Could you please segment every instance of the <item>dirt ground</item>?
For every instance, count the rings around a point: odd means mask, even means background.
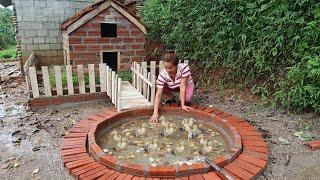
[[[26,105],[27,101],[26,89],[23,76],[22,78],[0,83],[0,179],[72,179],[64,168],[61,161],[59,153],[63,134],[76,122],[90,115],[111,107],[110,102],[98,101],[58,106],[31,111]],[[287,112],[280,109],[274,110],[264,107],[257,101],[255,97],[249,95],[227,90],[219,91],[213,91],[197,90],[195,94],[195,100],[202,105],[217,107],[247,120],[262,132],[268,143],[271,155],[266,170],[258,179],[319,179],[320,175],[320,151],[312,151],[305,146],[305,140],[314,138],[320,140],[320,117],[311,113],[296,115]]]

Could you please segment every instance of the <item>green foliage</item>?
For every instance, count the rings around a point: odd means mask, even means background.
[[[0,59],[11,58],[16,58],[17,56],[17,51],[15,46],[9,46],[11,47],[6,48],[8,49],[0,50]]]
[[[176,49],[180,57],[196,61],[208,69],[222,67],[227,69],[225,78],[242,82],[253,86],[253,92],[261,95],[264,100],[271,97],[274,99],[273,103],[279,103],[285,107],[296,110],[313,110],[320,113],[319,53],[320,49],[320,2],[313,0],[261,0],[257,1],[249,0],[221,0],[213,1],[209,0],[197,1],[173,0],[146,0],[141,12],[142,20],[149,26],[148,37],[152,39],[159,39],[170,49]]]
[[[7,8],[0,8],[0,49],[3,49],[9,46],[10,45],[14,45],[15,43],[15,35],[13,23],[13,11]]]
[[[128,82],[132,83],[132,74],[131,70],[127,71],[119,71],[118,73],[118,77],[121,78],[122,81],[130,81]]]

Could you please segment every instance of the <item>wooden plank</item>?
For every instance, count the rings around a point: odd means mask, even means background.
[[[164,65],[163,61],[159,61],[159,73],[164,69]]]
[[[139,72],[132,69],[134,71],[135,71],[137,77],[140,78],[142,78],[140,79],[144,81],[150,86],[152,86],[151,80],[150,82],[147,78],[144,78],[142,74]],[[138,87],[135,88],[138,89]]]
[[[111,96],[111,91],[112,93],[111,88],[112,74],[111,69],[108,65],[106,68],[107,74],[107,94],[110,98]]]
[[[150,69],[151,75],[154,75],[155,77],[156,73],[156,61],[151,61],[150,64]]]
[[[117,87],[118,80],[118,76],[119,75],[115,74],[114,85],[114,87],[113,87],[115,91],[114,92],[114,104],[117,108],[117,99],[118,85]]]
[[[29,74],[31,86],[33,97],[34,98],[38,98],[39,96],[39,89],[38,84],[36,71],[35,67],[29,67]]]
[[[120,112],[121,110],[121,95],[122,83],[122,79],[120,78],[118,78],[118,82],[117,95],[117,111]]]
[[[73,95],[74,93],[73,79],[72,70],[72,66],[70,65],[66,65],[66,71],[67,81],[68,93],[69,95]]]
[[[114,103],[115,90],[114,88],[115,84],[115,81],[114,83],[115,77],[115,73],[116,72],[112,71],[112,75],[111,86],[111,100],[114,105],[115,101]]]
[[[143,79],[143,93],[144,97],[148,98],[147,97],[147,91],[148,85]],[[144,68],[143,71],[143,76],[145,79],[149,79],[147,77],[148,71],[147,73],[147,69]]]
[[[61,78],[61,67],[59,66],[54,66],[54,72],[55,76],[56,86],[57,95],[63,95],[62,79]]]
[[[156,88],[155,81],[156,83],[156,76],[152,75],[151,79],[153,87],[151,89],[151,104],[154,105],[155,96]]]
[[[138,76],[137,75],[137,80],[136,84],[137,82],[137,87],[136,87],[140,92],[140,84],[141,86],[140,81],[140,76],[139,78],[140,71],[141,67],[140,69],[140,64],[137,63],[136,70],[137,70],[136,73]]]
[[[88,64],[88,68],[89,74],[88,72],[89,76],[89,83],[90,93],[95,93],[96,91],[95,81],[95,77],[94,64]]]
[[[86,93],[85,90],[85,84],[83,70],[83,65],[81,64],[79,65],[77,65],[77,73],[78,77],[79,91],[80,94],[84,94]]]
[[[136,66],[136,62],[134,61],[131,67],[132,75],[132,79],[133,83],[132,83],[135,88],[136,86],[136,75],[135,70]]]
[[[144,83],[143,77],[144,79],[143,74],[143,67],[140,67],[140,73],[143,78],[140,78],[139,87],[141,88],[139,90],[142,95],[143,92],[143,81]]]
[[[151,86],[148,85],[147,92],[147,100],[149,101],[150,96]],[[147,78],[150,82],[151,80],[151,72],[148,72]]]
[[[51,87],[49,79],[49,73],[48,68],[49,67],[45,66],[40,67],[42,68],[42,74],[44,85],[45,96],[50,97],[52,96],[51,89]]]
[[[100,92],[107,92],[107,73],[106,64],[102,63],[104,64],[99,64],[99,68],[100,82]]]

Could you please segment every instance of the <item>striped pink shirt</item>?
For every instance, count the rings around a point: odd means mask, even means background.
[[[177,71],[174,81],[171,79],[167,71],[164,68],[159,74],[156,83],[157,84],[157,88],[163,88],[165,84],[171,89],[174,89],[180,87],[182,77],[188,77],[187,84],[193,83],[193,79],[192,79],[190,70],[188,65],[183,63],[179,63],[181,64],[178,64]]]

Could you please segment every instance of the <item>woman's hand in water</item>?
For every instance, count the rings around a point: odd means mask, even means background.
[[[193,108],[189,106],[185,106],[185,105],[181,107],[183,109],[188,112],[191,110],[193,110]]]
[[[151,116],[150,121],[150,123],[157,123],[158,119],[158,115],[159,114],[155,113]]]

